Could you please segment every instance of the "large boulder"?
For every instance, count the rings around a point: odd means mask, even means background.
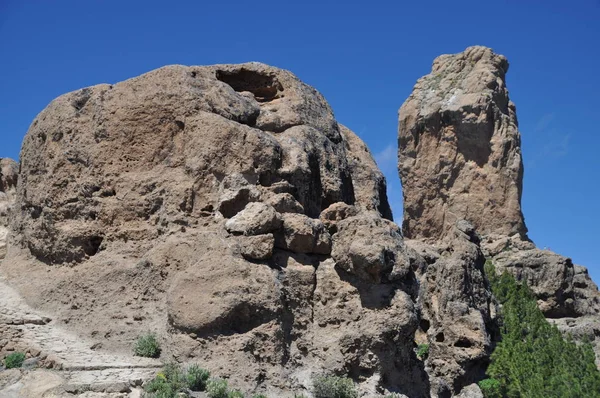
[[[63,326],[100,339],[106,348],[129,351],[140,330],[155,330],[163,337],[164,355],[183,361],[196,360],[240,387],[282,396],[301,387],[310,388],[312,374],[349,373],[366,393],[399,391],[416,398],[430,393],[422,364],[415,356],[413,335],[418,325],[417,287],[398,225],[392,223],[383,177],[366,146],[353,132],[337,123],[328,104],[318,92],[286,71],[257,63],[203,67],[168,66],[114,85],[102,84],[63,95],[50,103],[35,119],[23,142],[20,180],[13,219],[10,258],[0,271],[32,302],[56,316]],[[331,257],[332,241],[337,254]]]
[[[485,47],[470,47],[461,53],[441,56],[435,59],[431,73],[418,80],[411,94],[399,110],[399,171],[403,186],[404,204],[403,232],[406,237],[412,239],[423,238],[438,239],[450,234],[454,223],[461,219],[467,220],[483,235],[494,233],[509,236],[517,234],[525,238],[527,232],[520,204],[523,174],[520,142],[515,105],[510,101],[505,81],[508,64],[506,58]]]
[[[4,258],[6,254],[6,241],[8,233],[9,219],[9,211],[14,202],[17,182],[18,178],[18,164],[10,158],[0,158],[0,260]]]

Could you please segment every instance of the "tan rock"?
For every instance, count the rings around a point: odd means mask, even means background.
[[[290,391],[309,388],[312,374],[349,371],[362,382],[361,391],[371,394],[387,389],[418,397],[428,394],[423,370],[413,351],[413,333],[417,326],[416,283],[407,266],[387,268],[381,282],[366,280],[344,271],[331,257],[331,235],[319,217],[334,212],[330,220],[342,224],[352,217],[368,216],[400,259],[405,257],[398,228],[380,217],[392,218],[385,194],[385,181],[366,146],[352,132],[338,125],[328,104],[319,93],[286,71],[256,63],[204,67],[168,66],[113,85],[99,85],[62,95],[35,118],[24,141],[17,194],[19,206],[12,216],[9,261],[2,262],[1,275],[33,303],[75,334],[94,337],[94,356],[104,350],[131,353],[131,344],[144,329],[159,333],[164,358],[203,363],[216,376],[225,377],[239,389],[264,391],[270,396],[288,396]],[[346,240],[359,235],[348,227]]]
[[[226,222],[225,227],[228,232],[237,234],[250,235],[258,235],[268,233],[276,230],[280,228],[282,223],[281,219],[273,207],[269,205],[259,202],[254,202],[248,204],[244,209]]]
[[[321,221],[317,219],[313,219],[304,215],[298,214],[288,213],[283,215],[283,231],[281,236],[276,239],[276,247],[288,250],[297,253],[329,254],[331,251],[331,236]]]
[[[6,241],[8,233],[9,221],[9,215],[10,209],[13,205],[15,200],[15,194],[18,177],[18,164],[13,160],[6,158],[0,158],[0,260],[4,258],[6,254]]]
[[[261,235],[240,237],[239,240],[241,248],[241,253],[244,258],[252,260],[264,260],[268,259],[272,256],[275,242],[273,234],[265,234]]]
[[[333,243],[332,257],[342,269],[367,281],[372,281],[378,283],[385,281],[402,279],[407,275],[410,269],[410,260],[402,241],[400,229],[395,223],[379,217],[373,213],[351,217],[337,223],[338,231],[334,236]]]
[[[469,47],[462,53],[440,56],[434,61],[431,73],[418,80],[410,96],[401,107],[399,114],[399,170],[403,186],[404,204],[403,233],[408,238],[425,238],[438,239],[447,235],[458,220],[465,219],[483,236],[492,233],[510,236],[518,234],[525,239],[527,231],[521,210],[521,200],[523,169],[515,105],[510,101],[505,81],[508,64],[506,58],[485,47]]]

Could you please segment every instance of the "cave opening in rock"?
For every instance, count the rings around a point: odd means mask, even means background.
[[[283,97],[282,93],[283,87],[275,76],[241,68],[235,71],[227,71],[219,70],[215,73],[217,79],[231,86],[236,92],[251,92],[255,97],[258,102],[269,102],[277,98]]]

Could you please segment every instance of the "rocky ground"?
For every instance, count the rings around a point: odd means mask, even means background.
[[[139,396],[142,382],[152,377],[161,365],[159,361],[145,358],[110,353],[95,347],[93,343],[64,329],[49,317],[29,307],[16,291],[6,284],[5,280],[0,280],[0,352],[7,354],[14,351],[25,352],[29,358],[24,365],[25,369],[15,369],[0,371],[0,396],[8,398],[13,397],[109,397],[132,397]]]

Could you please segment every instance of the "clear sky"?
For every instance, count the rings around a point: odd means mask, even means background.
[[[259,61],[290,70],[323,93],[334,109],[338,120],[359,134],[371,148],[388,179],[388,191],[397,222],[401,222],[401,189],[396,170],[397,110],[409,94],[417,78],[429,72],[433,59],[439,54],[459,52],[472,45],[486,45],[509,57],[508,85],[512,100],[516,103],[522,137],[525,168],[523,207],[530,235],[539,247],[547,247],[588,267],[595,280],[600,283],[600,154],[600,0],[544,1],[529,0],[495,1],[314,1],[232,0],[228,1],[40,0],[0,0],[0,157],[17,158],[23,137],[36,114],[58,95],[93,84],[114,83],[167,64],[194,65]]]

